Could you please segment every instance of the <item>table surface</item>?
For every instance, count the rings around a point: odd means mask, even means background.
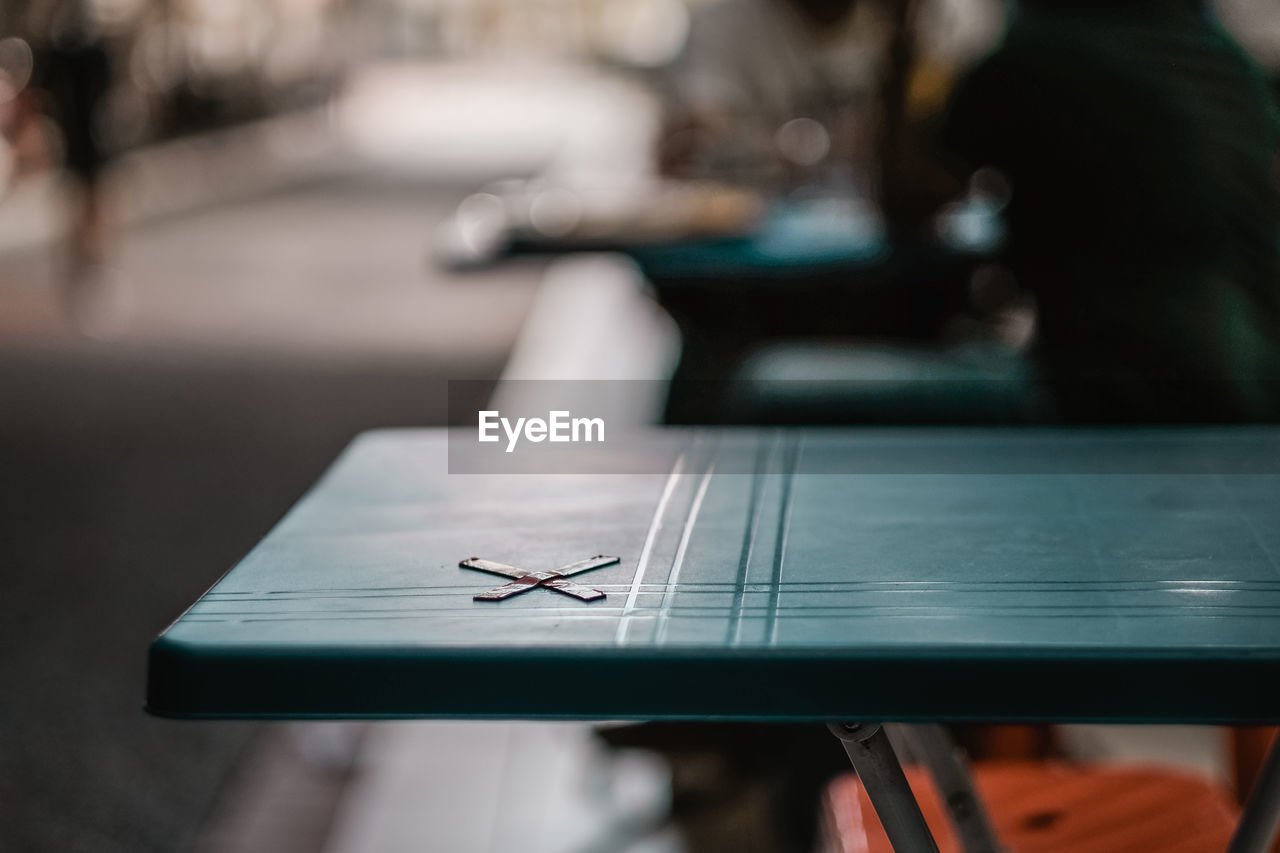
[[[155,714],[191,717],[469,717],[623,719],[1099,720],[1208,723],[1280,721],[1280,429],[916,429],[658,431],[650,437],[672,467],[663,474],[450,474],[444,430],[380,431],[360,436],[317,485],[250,554],[163,633],[151,648],[147,708]],[[506,581],[457,565],[472,556],[544,571],[603,552],[622,561],[574,578],[608,596],[590,604],[541,588],[496,604],[471,598]]]

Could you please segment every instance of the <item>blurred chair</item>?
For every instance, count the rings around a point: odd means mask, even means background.
[[[1273,726],[1240,726],[1228,730],[1233,782],[1238,801],[1242,803],[1253,793],[1269,751],[1277,736],[1277,728]],[[1272,853],[1280,853],[1280,839],[1276,839],[1271,848]]]
[[[1220,853],[1227,848],[1240,811],[1228,790],[1191,773],[1160,769],[1088,768],[1059,763],[1019,762],[982,763],[973,768],[976,782],[1001,840],[1010,853]],[[842,853],[893,853],[859,780],[850,774],[835,781],[827,790],[830,836],[825,850]],[[908,768],[908,777],[942,853],[960,853],[961,849],[945,815],[945,808],[922,768]]]
[[[1008,853],[1220,853],[1228,848],[1243,804],[1251,792],[1276,731],[1275,727],[1241,727],[1228,730],[1235,790],[1194,773],[1167,768],[1077,765],[1061,761],[991,760],[977,762],[973,768],[974,781],[1001,842]],[[823,853],[893,853],[864,789],[855,775],[846,773],[828,786],[825,805],[826,833]],[[923,767],[907,767],[908,779],[942,853],[961,853],[961,847],[931,777]],[[1280,850],[1280,841],[1270,849]]]

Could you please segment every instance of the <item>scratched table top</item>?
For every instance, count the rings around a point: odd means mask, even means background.
[[[941,430],[663,431],[652,434],[660,474],[449,474],[444,430],[382,431],[363,435],[262,542],[159,637],[151,649],[147,708],[155,714],[194,717],[458,717],[660,719],[1088,720],[1216,722],[1280,722],[1280,428],[1169,429],[1165,430]],[[599,556],[598,565],[563,579],[552,571]],[[509,577],[459,565],[466,560],[499,564]],[[507,584],[525,587],[484,600],[483,594]],[[858,468],[844,463],[851,457],[887,462]]]

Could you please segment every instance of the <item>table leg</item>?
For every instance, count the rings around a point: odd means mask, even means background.
[[[1267,757],[1260,771],[1228,850],[1228,853],[1266,853],[1280,828],[1280,737],[1272,743]]]
[[[833,723],[828,728],[840,740],[868,795],[895,853],[938,853],[938,848],[881,724]]]
[[[1002,849],[976,788],[967,760],[946,730],[940,725],[926,724],[895,727],[905,739],[909,749],[929,770],[965,853],[1001,853]]]

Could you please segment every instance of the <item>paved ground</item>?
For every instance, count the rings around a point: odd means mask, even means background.
[[[533,264],[459,282],[428,273],[423,254],[432,223],[458,196],[459,190],[365,171],[165,219],[127,232],[116,262],[132,308],[107,342],[84,340],[59,315],[48,249],[0,255],[0,804],[0,849],[28,851],[173,851],[191,844],[229,773],[258,728],[247,724],[183,724],[147,718],[141,711],[146,646],[151,637],[243,554],[291,504],[354,433],[369,426],[443,423],[446,379],[495,376],[527,307],[540,269]]]

